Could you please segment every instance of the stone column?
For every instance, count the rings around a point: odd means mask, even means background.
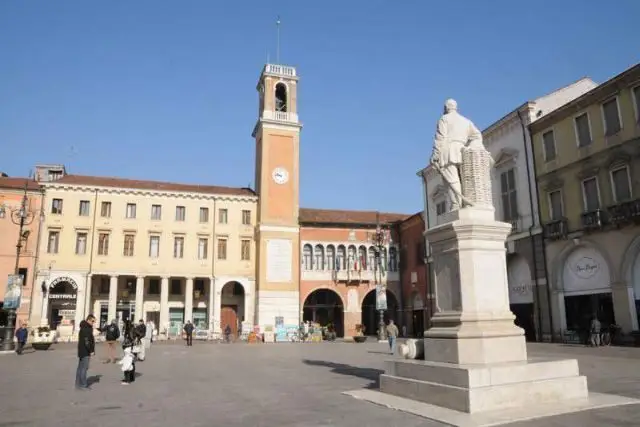
[[[215,277],[210,277],[209,289],[208,298],[208,303],[207,307],[208,313],[207,318],[209,329],[213,331],[214,330],[213,326],[214,314],[214,304],[215,282]]]
[[[137,276],[136,280],[135,309],[136,310],[135,317],[136,322],[140,320],[140,319],[144,320],[144,312],[143,308],[144,302],[144,276]]]
[[[255,300],[253,292],[247,292],[246,290],[244,301],[244,322],[248,322],[252,325],[254,324],[253,320],[254,306],[254,300]]]
[[[185,296],[185,310],[184,314],[185,318],[185,324],[187,320],[191,320],[193,324],[193,291],[194,293],[193,286],[193,277],[186,277]]]
[[[84,312],[84,318],[86,318],[89,314],[93,314],[91,305],[92,287],[93,276],[91,273],[87,275],[85,291]]]
[[[158,329],[160,333],[163,331],[168,331],[169,317],[168,297],[169,295],[169,277],[164,275],[161,279],[160,309],[160,325],[158,325]]]
[[[76,308],[74,318],[74,328],[73,326],[74,336],[79,330],[80,324],[84,317],[84,307],[86,299],[85,296],[86,282],[84,286],[79,285],[76,294]]]
[[[220,321],[221,323],[221,291],[216,286],[214,289],[214,293],[213,297],[214,301],[213,306],[213,312],[214,332],[221,332]]]
[[[630,333],[634,328],[637,329],[637,318],[635,308],[635,304],[633,288],[628,287],[626,282],[619,282],[615,283],[612,283],[611,287],[614,313],[617,324],[620,326],[623,333]]]
[[[111,322],[112,320],[116,318],[117,292],[118,288],[118,276],[113,274],[110,278],[109,294],[108,307],[108,316],[107,323]]]

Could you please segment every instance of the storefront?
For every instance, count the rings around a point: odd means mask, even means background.
[[[534,316],[534,287],[529,266],[525,258],[520,256],[513,256],[508,263],[508,281],[510,309],[515,316],[515,324],[524,329],[526,340],[531,341],[536,341],[536,332]]]
[[[78,284],[73,278],[66,276],[61,276],[51,281],[49,285],[47,310],[46,312],[49,328],[69,332],[73,331],[76,325],[76,318],[78,291]]]
[[[567,257],[562,270],[562,291],[559,295],[560,301],[561,326],[563,331],[570,331],[577,332],[583,340],[588,333],[592,317],[596,315],[604,327],[615,322],[614,307],[613,303],[610,272],[608,264],[600,252],[592,247],[578,246]]]

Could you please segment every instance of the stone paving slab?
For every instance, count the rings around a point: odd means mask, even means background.
[[[377,380],[389,356],[386,345],[373,342],[363,344],[343,343],[299,344],[215,344],[196,342],[189,348],[179,343],[155,343],[145,362],[138,363],[139,376],[133,385],[121,386],[119,366],[92,361],[89,373],[96,381],[91,391],[75,391],[73,385],[77,360],[74,344],[58,344],[45,352],[28,352],[22,356],[8,355],[0,357],[0,427],[18,426],[75,427],[169,426],[192,427],[230,426],[301,427],[339,426],[350,427],[433,427],[442,425],[417,416],[356,400],[341,393],[357,389],[377,390]],[[578,358],[582,372],[587,375],[591,391],[640,398],[640,349],[588,348],[538,344],[530,346],[530,353],[538,356]],[[640,405],[630,405],[513,424],[520,427],[593,426],[637,426],[640,418]],[[99,344],[98,357],[107,350]]]

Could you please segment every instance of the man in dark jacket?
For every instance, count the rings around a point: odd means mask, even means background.
[[[105,338],[107,345],[108,358],[103,363],[116,363],[116,343],[120,336],[120,331],[117,323],[117,319],[113,319],[110,324],[106,325],[100,329],[100,332],[105,332]]]
[[[28,332],[27,325],[26,323],[22,323],[21,328],[17,329],[15,334],[17,341],[16,353],[19,355],[23,354],[22,353],[28,338]]]
[[[192,345],[194,326],[189,319],[184,327],[184,331],[186,335],[187,346],[192,346]]]
[[[83,390],[90,389],[87,380],[87,373],[89,366],[90,357],[95,354],[95,341],[93,333],[93,326],[95,322],[95,316],[89,315],[85,320],[81,322],[78,337],[78,358],[79,360],[76,375],[76,389]]]

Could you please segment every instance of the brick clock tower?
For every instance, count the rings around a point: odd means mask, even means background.
[[[298,326],[300,319],[299,284],[300,275],[299,226],[299,137],[302,126],[298,120],[297,107],[297,85],[298,79],[295,68],[282,65],[268,64],[263,68],[257,87],[259,94],[259,116],[252,135],[256,142],[256,189],[259,199],[256,236],[257,244],[256,289],[256,319],[261,328],[281,322],[285,325]]]

